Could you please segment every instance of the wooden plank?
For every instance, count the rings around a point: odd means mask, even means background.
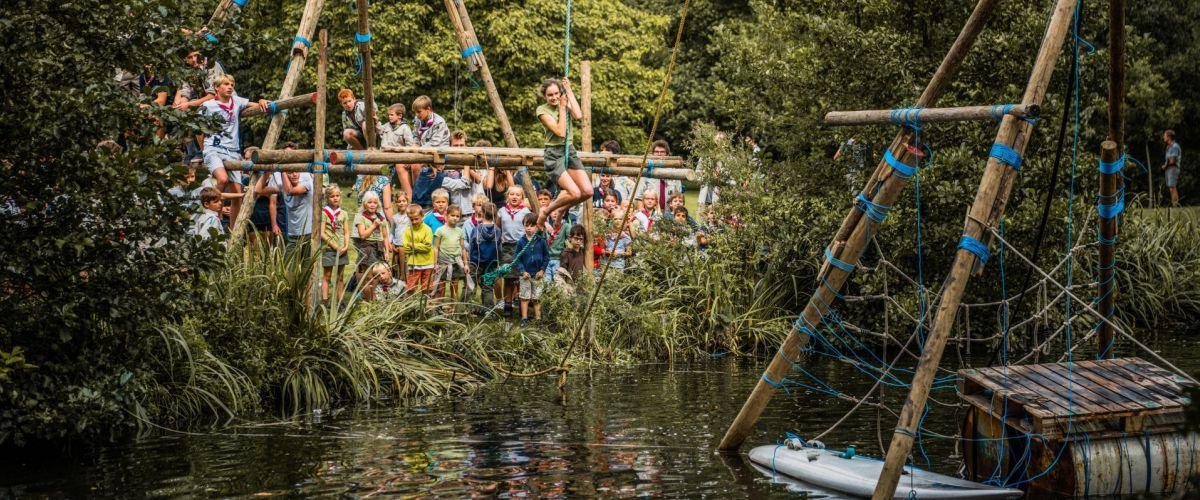
[[[1110,380],[1101,373],[1099,373],[1091,367],[1083,367],[1084,369],[1076,371],[1076,379],[1082,383],[1087,383],[1094,386],[1098,386],[1099,389],[1093,388],[1093,390],[1106,394],[1115,401],[1119,401],[1128,408],[1141,412],[1157,410],[1157,404],[1153,405],[1145,405],[1143,397],[1129,398],[1130,392],[1121,385]]]
[[[1124,389],[1140,398],[1141,402],[1155,403],[1167,407],[1180,407],[1186,404],[1181,398],[1181,392],[1175,392],[1168,388],[1156,387],[1154,383],[1146,384],[1139,382],[1146,379],[1143,375],[1133,371],[1120,363],[1087,361],[1088,366],[1092,366],[1097,373],[1101,373],[1117,381]]]
[[[1196,384],[1148,361],[1138,358],[1127,358],[1129,361],[1121,365],[1127,369],[1137,368],[1135,373],[1142,373],[1146,377],[1161,381],[1162,384],[1173,388],[1179,392],[1184,393],[1186,389],[1196,387]]]
[[[987,376],[992,380],[996,387],[1000,387],[1006,380],[1011,390],[1027,394],[1032,398],[1026,405],[1028,410],[1032,404],[1044,410],[1042,417],[1051,418],[1058,415],[1069,415],[1068,407],[1061,405],[1053,399],[1046,397],[1046,389],[1037,384],[1011,375],[1006,375],[993,368],[982,368],[978,370],[981,375]],[[1035,413],[1030,411],[1031,416]]]
[[[1087,360],[1079,363],[1087,367],[1099,376],[1103,377],[1120,386],[1123,392],[1132,400],[1143,402],[1148,402],[1165,406],[1177,406],[1181,404],[1173,398],[1169,391],[1160,392],[1150,385],[1143,385],[1138,382],[1141,375],[1126,370],[1121,365],[1110,362],[1103,362]]]
[[[1070,383],[1074,386],[1081,386],[1103,400],[1105,408],[1115,412],[1127,411],[1138,412],[1148,409],[1143,405],[1128,399],[1118,392],[1110,389],[1104,383],[1102,377],[1097,377],[1087,369],[1069,371],[1065,364],[1055,363],[1041,366],[1040,370],[1064,384]]]
[[[1003,413],[990,406],[992,402],[980,395],[967,395],[962,398],[970,403],[982,412],[993,418],[1000,419]],[[1008,412],[1006,422],[1008,427],[1012,428],[1018,432],[1029,434],[1036,433],[1031,424],[1023,419],[1021,415]]]
[[[1050,391],[1046,395],[1067,408],[1071,412],[1065,415],[1079,418],[1100,417],[1113,411],[1124,411],[1122,406],[1111,407],[1109,401],[1086,388],[1075,384],[1068,386],[1065,378],[1053,377],[1043,365],[1016,365],[1009,367],[1010,371],[1017,376],[1040,385]]]

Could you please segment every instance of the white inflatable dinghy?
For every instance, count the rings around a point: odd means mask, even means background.
[[[768,445],[756,447],[750,451],[749,457],[751,461],[779,474],[783,474],[820,488],[860,497],[872,497],[884,462],[875,459],[854,455],[852,448],[844,452],[801,446],[790,439],[788,445]],[[996,487],[952,477],[906,466],[894,496],[898,500],[913,498],[926,499],[1013,499],[1023,496],[1022,490]]]

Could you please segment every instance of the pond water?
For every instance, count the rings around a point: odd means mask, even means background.
[[[717,359],[703,363],[651,365],[571,373],[565,403],[560,400],[554,376],[497,382],[467,397],[402,408],[343,408],[291,422],[261,422],[197,434],[164,433],[105,448],[86,458],[48,461],[9,456],[0,461],[0,496],[28,497],[321,496],[523,496],[540,498],[565,496],[788,497],[826,495],[771,479],[769,471],[756,470],[742,455],[722,458],[714,448],[768,361]],[[809,438],[828,428],[853,406],[853,402],[794,389],[776,395],[747,445],[772,444],[788,430]],[[860,454],[880,456],[878,429],[893,429],[895,417],[865,406],[822,440],[833,449],[854,445]],[[805,366],[840,392],[862,395],[873,382],[846,363],[815,359]],[[952,475],[960,468],[954,441],[927,436],[916,465]],[[1155,346],[1171,345],[1171,358],[1188,371],[1196,370],[1199,348],[1194,335],[1177,335],[1155,341]],[[957,434],[961,409],[935,404],[925,424],[928,430],[947,435]],[[940,403],[955,404],[954,390],[935,392]],[[893,408],[904,394],[893,388],[886,394]]]

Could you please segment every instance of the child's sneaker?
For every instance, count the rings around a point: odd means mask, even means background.
[[[521,327],[524,328],[529,326],[529,320],[525,318],[522,318],[520,324]]]

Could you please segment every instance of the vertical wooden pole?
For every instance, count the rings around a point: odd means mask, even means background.
[[[969,250],[958,248],[950,274],[944,282],[931,332],[928,337],[886,456],[885,463],[873,496],[875,500],[890,500],[895,495],[898,481],[908,457],[926,404],[931,384],[934,378],[966,286],[976,266],[982,264],[981,259]],[[964,236],[983,241],[989,229],[997,226],[1002,218],[1005,205],[1018,171],[994,157],[990,157],[964,227]],[[1054,64],[1069,33],[1077,0],[1058,0],[1043,40],[1021,103],[1041,105],[1054,68]],[[1032,124],[1012,116],[1006,116],[1002,121],[995,142],[1012,148],[1019,155],[1023,154],[1032,132]]]
[[[592,118],[591,95],[591,68],[590,61],[582,61],[581,68],[582,126],[582,152],[592,152]],[[594,263],[594,257],[592,249],[594,239],[593,226],[593,207],[592,202],[584,203],[583,214],[583,223],[585,230],[585,250],[584,255],[585,269],[590,273]],[[598,185],[593,175],[593,185]]]
[[[356,35],[356,40],[362,60],[361,76],[363,80],[365,112],[364,134],[366,139],[365,149],[373,149],[376,145],[376,111],[373,93],[372,80],[371,50],[370,43],[371,36],[368,15],[369,0],[357,0],[358,18],[358,31]]]
[[[313,145],[315,151],[313,160],[314,164],[320,164],[324,161],[323,154],[325,146],[327,101],[328,35],[327,30],[321,29],[318,44],[317,94],[315,130]],[[316,286],[314,305],[320,303],[322,282],[321,255],[323,242],[322,227],[322,211],[324,192],[324,175],[317,173],[313,174],[311,253],[316,257],[314,265],[313,282]]]
[[[1125,48],[1125,0],[1109,0],[1109,27],[1110,77],[1108,91],[1108,140],[1102,144],[1101,161],[1110,163],[1117,161],[1125,150],[1124,142]],[[1116,288],[1115,273],[1115,247],[1118,234],[1118,225],[1116,217],[1108,219],[1099,218],[1099,313],[1107,319],[1114,313]],[[1100,203],[1114,203],[1121,195],[1123,180],[1121,173],[1100,173]],[[1097,337],[1099,353],[1102,358],[1111,358],[1115,356],[1113,326],[1106,322],[1101,322]]]
[[[752,431],[756,422],[775,392],[775,387],[791,370],[791,366],[809,340],[809,336],[794,326],[719,444],[719,450],[726,452],[736,451]],[[963,61],[994,9],[998,0],[979,0],[959,35],[949,50],[916,104],[921,108],[935,105],[961,67]],[[846,262],[857,263],[878,225],[856,208],[851,208],[830,245],[832,255]],[[848,279],[849,273],[826,263],[817,275],[819,283],[801,315],[800,321],[817,326],[836,298],[836,294]],[[909,180],[894,174],[890,164],[881,161],[861,194],[879,205],[892,205]],[[899,161],[912,164],[914,158],[909,148],[913,135],[911,129],[903,128],[889,147]]]
[[[452,27],[457,31],[461,49],[466,56],[477,68],[502,132],[507,148],[518,148],[519,146],[499,94],[467,10],[462,0],[447,0]],[[527,202],[535,214],[540,208],[532,182],[527,169],[522,176],[522,185],[526,194]]]
[[[245,234],[247,221],[254,204],[256,193],[254,188],[261,173],[251,175],[251,182],[245,194],[229,238],[229,249],[232,253],[240,247]],[[303,44],[298,41],[293,43],[289,66],[278,99],[285,99],[294,95],[302,75],[307,53]],[[296,37],[310,40],[313,36],[316,24],[323,7],[324,0],[308,0],[298,29]],[[280,113],[273,116],[261,149],[266,150],[274,149],[281,135],[286,114]]]

